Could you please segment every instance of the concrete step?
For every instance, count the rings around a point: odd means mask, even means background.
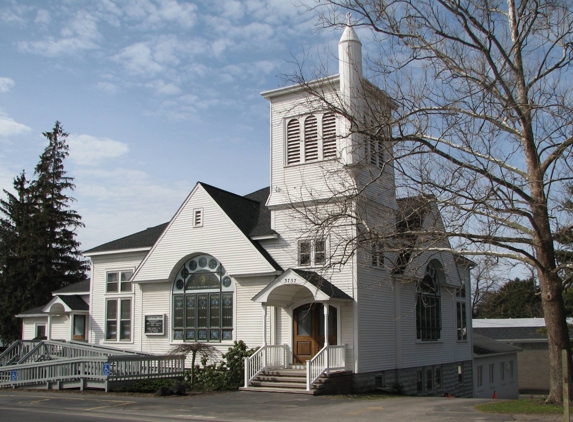
[[[302,383],[285,382],[277,381],[260,381],[254,380],[250,382],[252,387],[267,387],[287,389],[306,389],[306,382]]]
[[[262,392],[279,393],[296,394],[300,394],[313,395],[318,394],[318,391],[314,389],[310,391],[306,391],[306,389],[281,388],[269,387],[250,387],[246,388],[241,386],[238,390],[248,392],[258,392],[256,393]]]
[[[255,379],[255,380],[262,381],[278,381],[282,382],[301,383],[306,384],[306,378],[304,377],[295,377],[285,376],[267,375],[263,375],[259,374]]]

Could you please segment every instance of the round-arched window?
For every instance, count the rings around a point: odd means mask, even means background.
[[[209,255],[199,255],[190,259],[181,266],[175,278],[173,286],[173,316],[172,320],[173,340],[214,342],[229,341],[233,340],[233,297],[234,289],[232,280],[220,262],[215,258]]]

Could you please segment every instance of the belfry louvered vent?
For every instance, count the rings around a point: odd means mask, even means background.
[[[305,127],[305,162],[318,160],[318,141],[317,118],[314,116],[310,116],[305,119],[304,129]]]
[[[293,119],[288,122],[287,127],[287,164],[291,164],[300,162],[300,128],[298,120]]]
[[[335,114],[329,113],[323,116],[322,126],[323,142],[323,159],[336,158],[336,123]]]

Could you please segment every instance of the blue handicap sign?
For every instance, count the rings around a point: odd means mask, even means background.
[[[17,381],[17,372],[16,370],[12,370],[11,373],[11,381]]]
[[[103,368],[103,375],[105,376],[109,376],[110,374],[110,364],[108,363],[104,363]]]

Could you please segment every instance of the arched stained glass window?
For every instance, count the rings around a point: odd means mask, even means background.
[[[426,268],[426,272],[422,280],[419,281],[417,285],[416,308],[416,319],[417,339],[423,341],[435,341],[440,339],[441,329],[441,299],[438,275],[438,270],[431,262]]]
[[[234,291],[232,279],[218,260],[208,255],[201,255],[192,258],[183,264],[175,278],[173,286],[173,313],[172,320],[173,340],[193,342],[197,341],[212,342],[231,341],[233,337],[233,295]]]

